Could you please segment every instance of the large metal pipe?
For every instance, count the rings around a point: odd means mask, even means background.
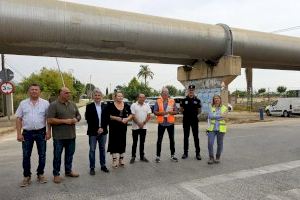
[[[201,59],[214,60],[225,54],[228,42],[228,34],[221,25],[211,25],[133,13],[126,12],[53,0],[0,0],[0,53],[11,54],[46,56],[69,57],[147,62],[182,64],[191,64]],[[284,66],[294,69],[300,69],[300,38],[237,29],[231,29],[232,35],[233,54],[242,57],[243,66],[274,68],[280,68]]]

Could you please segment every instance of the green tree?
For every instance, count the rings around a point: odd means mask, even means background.
[[[137,78],[143,77],[144,79],[144,84],[147,85],[147,80],[148,78],[153,79],[154,74],[151,70],[148,65],[140,65],[140,69],[137,75],[139,77]]]
[[[298,94],[297,90],[290,90],[286,92],[286,96],[289,97],[297,97],[297,92]]]
[[[90,83],[87,83],[85,86],[85,92],[84,92],[87,96],[91,90],[92,91],[96,88],[94,84]]]
[[[278,86],[277,88],[277,92],[281,94],[285,92],[287,89],[285,86]]]
[[[117,85],[114,91],[115,92],[119,91],[123,91],[123,88],[126,86]]]
[[[185,96],[186,92],[186,90],[184,89],[182,90],[178,90],[177,95],[181,96]]]
[[[85,92],[84,92],[87,96],[87,97],[91,99],[92,97],[92,93],[95,88],[96,88],[94,84],[90,83],[87,83],[85,86]]]
[[[232,92],[232,95],[236,96],[238,98],[243,98],[247,96],[247,91],[235,90],[237,91]]]
[[[170,97],[171,96],[175,96],[178,95],[179,92],[178,91],[176,87],[171,85],[168,85],[164,87],[168,88],[169,92]]]
[[[121,91],[124,93],[124,97],[130,100],[130,101],[135,100],[136,100],[138,94],[141,93],[145,94],[147,96],[152,96],[153,94],[152,89],[153,91],[153,89],[141,83],[136,79],[138,78],[133,77],[128,84],[129,85],[124,85],[122,86],[118,85],[115,90],[116,91]]]
[[[40,71],[39,73],[33,73],[28,77],[24,79],[19,83],[18,88],[19,86],[18,92],[26,94],[28,89],[29,85],[33,83],[36,83],[40,85],[42,90],[42,97],[48,99],[51,97],[56,97],[59,89],[63,86],[63,82],[59,71],[54,69],[49,69],[45,67],[43,67]],[[82,93],[84,86],[77,80],[73,78],[71,74],[63,72],[62,75],[64,80],[65,86],[69,88],[72,93],[75,100],[80,98],[79,97]]]
[[[265,88],[261,88],[258,90],[258,94],[261,94],[266,92],[266,89]]]
[[[80,97],[84,92],[85,88],[84,84],[82,84],[79,80],[75,79],[74,79],[73,83],[73,87],[75,91],[74,95],[73,93],[74,99],[77,103],[78,102]]]

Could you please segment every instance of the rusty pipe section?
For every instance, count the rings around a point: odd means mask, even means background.
[[[68,57],[95,59],[161,63],[190,65],[199,60],[216,60],[226,53],[228,46],[228,35],[224,27],[217,25],[211,25],[133,13],[53,0],[0,0],[0,53],[11,54],[43,56]],[[232,35],[232,48],[233,54],[242,57],[243,66],[278,68],[285,66],[293,68],[300,68],[300,38],[237,29],[231,29]]]

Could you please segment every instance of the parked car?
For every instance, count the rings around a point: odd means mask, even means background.
[[[267,106],[266,105],[265,111],[267,115],[272,116],[270,115],[279,116],[288,117],[292,114],[300,114],[300,98],[279,98],[271,104]]]
[[[145,99],[145,103],[147,103],[150,107],[153,114],[153,112],[156,101],[159,97],[157,96],[153,96],[155,97],[147,97],[146,101]]]
[[[150,100],[146,99],[145,102],[146,103],[148,104],[151,109],[152,113],[153,113],[154,108],[156,101],[157,100],[148,99]]]
[[[186,97],[182,96],[176,96],[174,97],[170,97],[173,98],[175,101],[175,103],[178,110],[179,112],[180,106],[181,101]]]

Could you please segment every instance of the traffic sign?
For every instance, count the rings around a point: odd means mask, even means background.
[[[5,70],[0,71],[0,79],[3,81],[10,81],[14,78],[14,74],[13,71],[7,68],[3,69]]]
[[[1,83],[0,87],[0,91],[4,94],[10,94],[14,92],[14,87],[13,83],[6,81],[8,82],[5,82]]]

